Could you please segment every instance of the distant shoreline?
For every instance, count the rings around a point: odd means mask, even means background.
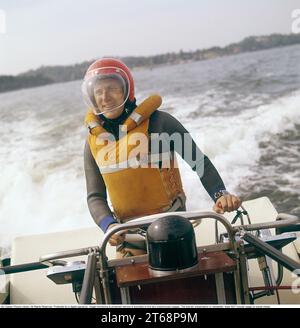
[[[182,51],[163,54],[153,56],[125,57],[119,57],[132,69],[138,70],[141,69],[150,69],[168,64],[179,64],[189,62],[201,61],[248,52],[252,52],[293,45],[300,44],[300,34],[290,34],[286,35],[280,34],[272,34],[267,36],[251,36],[244,39],[240,42],[231,44],[224,47],[213,47],[208,49],[198,50],[188,52]],[[78,64],[65,66],[43,66],[35,70],[31,70],[15,76],[11,75],[0,75],[0,93],[34,87],[63,82],[68,82],[82,79],[86,70],[93,60]]]

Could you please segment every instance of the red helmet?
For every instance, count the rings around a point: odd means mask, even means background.
[[[94,96],[94,89],[95,81],[105,78],[112,78],[116,79],[120,81],[124,84],[124,102],[120,106],[124,104],[128,100],[133,103],[135,99],[134,90],[134,83],[132,75],[128,67],[121,61],[117,59],[113,58],[103,58],[96,61],[90,65],[86,72],[82,86],[82,90],[84,98],[87,104],[97,109],[97,107]]]
[[[113,58],[104,58],[97,60],[89,66],[89,67],[85,75],[84,80],[89,77],[89,76],[92,72],[93,71],[102,68],[102,69],[106,69],[107,74],[115,73],[119,73],[123,78],[128,79],[129,83],[129,95],[128,99],[131,101],[134,101],[135,94],[134,93],[134,81],[131,73],[128,67],[120,60]],[[116,71],[117,67],[118,68],[122,70],[117,72]],[[126,76],[122,75],[122,71],[126,73]]]

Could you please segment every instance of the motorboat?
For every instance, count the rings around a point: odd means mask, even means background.
[[[2,273],[1,278],[0,300],[2,304],[103,304],[229,304],[300,304],[300,250],[299,217],[285,213],[278,213],[268,197],[263,197],[243,202],[242,207],[237,211],[221,215],[209,210],[161,213],[134,219],[124,224],[118,225],[104,234],[96,227],[46,234],[16,237],[12,245],[11,263],[0,268]],[[108,240],[114,234],[126,231],[147,239],[148,254],[116,259],[115,247],[110,246]],[[162,226],[166,229],[155,242],[153,248],[153,234],[148,241],[150,226],[153,231]],[[175,215],[178,219],[177,235],[168,234],[168,229],[172,229],[172,219]],[[192,231],[186,221],[191,223]]]

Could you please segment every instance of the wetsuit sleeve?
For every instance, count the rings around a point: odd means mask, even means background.
[[[84,150],[84,167],[86,180],[87,198],[88,207],[91,215],[96,224],[105,232],[110,224],[117,223],[111,211],[107,201],[107,196],[106,187],[102,176],[92,154],[88,143],[86,142]]]
[[[217,170],[208,157],[204,154],[202,152],[196,144],[190,134],[180,122],[169,113],[161,111],[156,111],[155,114],[151,116],[149,128],[149,132],[160,133],[166,132],[170,136],[174,134],[180,135],[180,139],[184,142],[171,142],[170,149],[172,151],[176,151],[188,164],[197,174],[202,184],[214,202],[217,200],[215,193],[222,190],[226,190],[225,186]]]

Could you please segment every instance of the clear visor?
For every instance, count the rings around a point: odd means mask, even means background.
[[[106,67],[104,68],[96,69],[88,72],[85,77],[84,81],[82,85],[82,91],[84,100],[87,105],[92,108],[95,114],[102,114],[113,111],[120,108],[124,106],[129,96],[129,80],[126,73],[122,70],[118,68],[110,67]]]

